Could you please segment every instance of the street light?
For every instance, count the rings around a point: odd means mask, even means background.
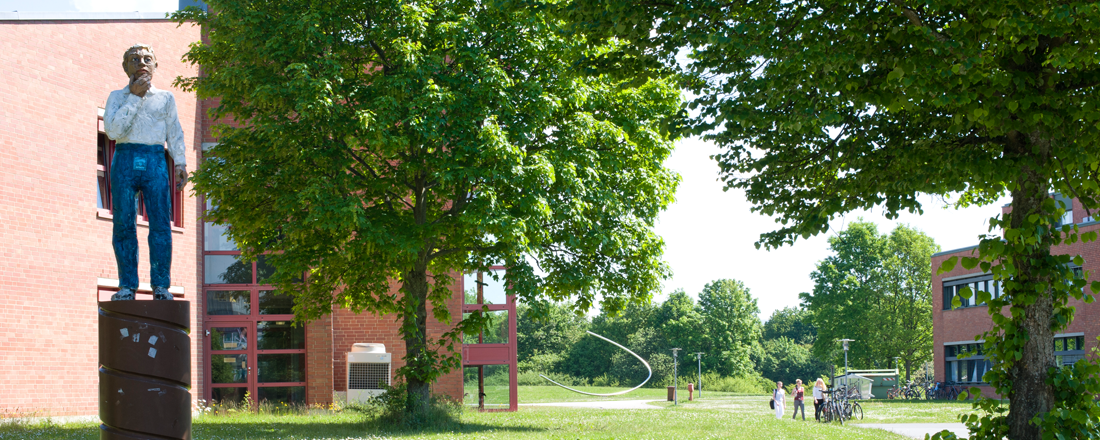
[[[702,395],[702,387],[701,364],[701,358],[702,352],[696,352],[698,365],[698,380],[699,384],[698,388],[699,392],[699,396],[701,399]]]
[[[848,358],[849,342],[855,341],[852,339],[839,339],[842,343],[845,356],[845,398],[850,393],[849,384],[849,377]]]
[[[674,356],[674,406],[678,404],[678,383],[677,376],[678,352],[682,348],[671,348]]]

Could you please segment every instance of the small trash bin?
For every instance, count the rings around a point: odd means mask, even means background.
[[[667,389],[667,401],[675,401],[676,387],[672,386],[668,386]]]

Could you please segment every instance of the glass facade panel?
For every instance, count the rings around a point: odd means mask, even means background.
[[[248,262],[239,261],[237,256],[231,255],[205,255],[204,262],[205,284],[252,284],[252,264]]]
[[[507,339],[509,334],[509,322],[507,310],[483,312],[488,315],[489,322],[481,334],[481,342],[479,342],[479,334],[464,334],[463,339],[463,343],[468,344],[476,344],[480,343],[487,344],[503,344],[508,343]],[[471,313],[463,313],[463,318],[471,317]]]
[[[504,279],[505,270],[496,270],[483,273],[482,278],[483,300],[482,304],[506,304],[506,283]],[[472,274],[465,274],[463,278],[464,285],[465,301],[466,304],[475,304],[477,291],[477,273]],[[500,279],[495,281],[492,276],[494,272]]]
[[[221,404],[230,403],[239,404],[243,402],[247,389],[243,387],[236,387],[232,388],[211,388],[212,396],[212,400],[217,403],[223,403]]]
[[[510,403],[509,382],[510,365],[484,365],[485,405],[488,408],[508,407]],[[463,367],[464,405],[477,407],[479,393],[478,386],[478,367]]]
[[[229,383],[246,383],[248,378],[247,361],[245,354],[236,354],[230,355],[219,354],[211,356],[211,381],[216,384]]]
[[[274,290],[261,290],[259,293],[259,314],[264,315],[293,314],[293,308],[294,302],[293,297]]]
[[[211,345],[211,350],[231,351],[244,350],[248,349],[248,329],[244,327],[215,327],[210,329],[211,333],[210,337]]]
[[[204,235],[204,250],[209,251],[237,251],[235,243],[226,234],[228,227],[224,225],[220,225],[210,222],[205,222]]]
[[[258,400],[261,404],[266,403],[285,403],[289,405],[303,405],[305,402],[305,387],[298,386],[296,387],[262,387],[258,388]]]
[[[261,350],[305,349],[305,340],[304,327],[300,326],[296,327],[292,326],[292,321],[259,321],[257,324],[257,348]]]
[[[207,315],[249,315],[251,312],[251,302],[250,291],[225,291],[207,290],[206,295],[207,300],[206,303]]]
[[[204,251],[234,251],[238,250],[235,244],[225,233],[229,227],[225,225],[218,225],[211,222],[205,222],[204,237]],[[210,200],[206,200],[206,209],[211,210],[213,206]]]
[[[257,271],[257,284],[267,284],[267,280],[274,274],[275,270],[273,266],[266,262],[266,256],[260,255],[257,260],[256,273]]]
[[[286,354],[258,354],[257,361],[259,371],[258,374],[258,382],[263,383],[286,382],[305,382],[305,353],[288,353]]]

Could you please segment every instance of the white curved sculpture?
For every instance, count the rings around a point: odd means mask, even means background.
[[[607,338],[587,330],[587,333],[604,340],[624,350],[640,360],[647,369],[648,375],[646,379],[640,384],[628,390],[612,393],[605,394],[584,392],[564,385],[557,382],[544,375],[540,374],[541,377],[558,386],[577,393],[593,396],[601,396],[605,397],[625,394],[635,390],[645,385],[652,376],[652,370],[649,364],[637,354],[623,346]]]

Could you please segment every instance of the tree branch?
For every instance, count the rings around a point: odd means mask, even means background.
[[[945,36],[925,25],[919,16],[916,11],[904,5],[902,0],[890,0],[893,4],[902,10],[902,13],[914,26],[926,28],[938,41],[943,42],[950,40]]]
[[[358,163],[366,168],[374,179],[378,180],[383,179],[378,172],[351,149],[344,140],[338,140],[339,144],[345,148],[341,149]],[[393,199],[399,200],[403,204],[410,209],[414,208],[404,198],[386,189],[385,193],[391,198],[387,198],[386,203],[392,211],[396,209],[392,204]],[[360,178],[365,181],[370,181],[370,178],[360,172],[353,167],[348,167],[348,170]]]

